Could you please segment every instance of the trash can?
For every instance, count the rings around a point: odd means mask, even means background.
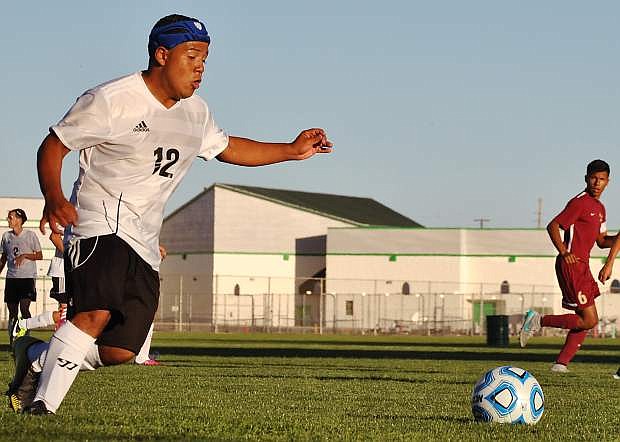
[[[509,347],[509,334],[508,315],[486,315],[487,333],[487,345],[494,347]]]

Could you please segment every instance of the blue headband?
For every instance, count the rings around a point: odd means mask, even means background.
[[[156,49],[161,46],[167,49],[171,49],[182,43],[190,41],[198,41],[210,43],[210,37],[204,24],[196,20],[184,20],[153,28],[149,36],[148,51],[150,56],[154,55]]]

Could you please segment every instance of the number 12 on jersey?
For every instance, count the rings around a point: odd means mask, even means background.
[[[154,169],[152,174],[159,172],[160,176],[168,178],[172,178],[173,174],[168,172],[168,169],[174,165],[178,161],[179,157],[179,151],[174,148],[170,148],[165,150],[163,147],[159,147],[154,150],[155,162]],[[167,161],[166,163],[162,165],[164,158],[164,153]]]

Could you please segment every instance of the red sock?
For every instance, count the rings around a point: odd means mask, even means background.
[[[556,361],[556,362],[560,364],[567,365],[573,358],[583,342],[587,334],[588,330],[570,330],[567,335],[565,343]]]
[[[572,330],[578,328],[579,316],[576,314],[565,314],[563,315],[546,315],[541,318],[541,326],[546,327],[550,327],[566,329]]]

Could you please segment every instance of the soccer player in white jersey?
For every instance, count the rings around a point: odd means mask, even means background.
[[[1,254],[0,259],[0,273],[7,266],[4,295],[4,301],[9,312],[8,328],[9,338],[12,344],[14,326],[17,322],[19,313],[25,318],[30,318],[29,306],[31,302],[36,301],[36,285],[37,269],[35,261],[42,259],[42,250],[36,234],[32,231],[24,229],[23,224],[27,221],[27,216],[24,210],[19,208],[10,210],[7,215],[7,220],[10,230],[3,234],[0,243]]]
[[[17,370],[13,385],[22,394],[24,411],[33,414],[48,414],[56,412],[83,364],[95,367],[124,363],[134,357],[144,341],[157,309],[159,290],[159,237],[165,203],[186,173],[195,157],[246,166],[257,166],[292,160],[304,160],[318,153],[330,153],[332,145],[323,129],[305,129],[290,143],[268,143],[227,135],[216,123],[206,102],[194,93],[201,84],[211,39],[203,22],[186,16],[172,15],[157,21],[149,36],[149,69],[105,83],[84,93],[59,123],[51,127],[38,152],[38,174],[45,205],[40,225],[43,232],[47,223],[53,231],[60,232],[62,226],[73,226],[74,237],[67,248],[65,285],[73,301],[75,312],[52,336],[38,383],[36,374],[25,376]],[[60,181],[63,157],[72,150],[80,150],[80,171],[69,203],[63,194]],[[24,354],[33,362],[44,343],[21,345],[16,361]],[[37,389],[33,400],[27,386]]]

